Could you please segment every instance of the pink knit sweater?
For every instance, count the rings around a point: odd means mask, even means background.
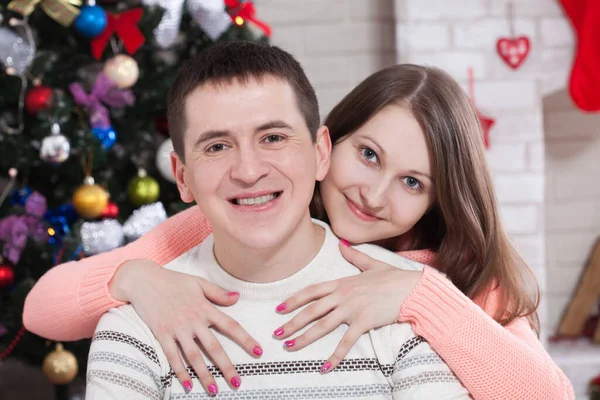
[[[575,398],[571,383],[548,355],[525,319],[519,319],[504,327],[490,318],[499,306],[496,293],[492,292],[487,299],[470,300],[439,272],[429,267],[424,270],[421,279],[401,307],[399,321],[411,323],[416,334],[424,337],[455,373],[475,399],[562,400]],[[136,241],[116,250],[79,261],[63,264],[48,271],[38,282],[26,298],[23,317],[25,327],[31,332],[50,339],[65,341],[91,337],[100,318],[108,309],[123,304],[110,297],[108,285],[119,265],[128,260],[136,258],[146,258],[163,265],[204,240],[210,233],[210,226],[197,207],[192,207],[163,222],[160,226]],[[433,264],[434,254],[427,251],[411,251],[401,255],[426,264]]]

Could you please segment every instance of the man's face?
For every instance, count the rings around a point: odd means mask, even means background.
[[[211,225],[216,239],[258,250],[273,248],[291,236],[304,218],[310,218],[308,207],[313,193],[315,180],[322,180],[327,172],[331,145],[326,127],[318,131],[316,143],[312,141],[306,124],[297,106],[294,92],[287,82],[266,75],[261,81],[252,79],[245,83],[235,80],[229,83],[208,83],[197,88],[188,95],[185,108],[186,130],[184,136],[185,164],[172,152],[172,164],[182,199],[187,202],[195,200]]]

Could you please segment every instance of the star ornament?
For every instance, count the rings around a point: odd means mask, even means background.
[[[483,138],[486,149],[489,149],[490,145],[490,137],[489,132],[494,124],[495,123],[495,119],[490,118],[478,112],[478,116],[482,127],[483,134]]]

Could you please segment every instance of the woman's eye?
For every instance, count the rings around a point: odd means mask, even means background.
[[[411,177],[410,176],[402,179],[406,186],[411,189],[420,189],[422,186],[419,180],[413,177]]]
[[[360,150],[362,157],[366,160],[370,162],[377,162],[377,155],[375,151],[370,148],[366,147],[362,147]]]

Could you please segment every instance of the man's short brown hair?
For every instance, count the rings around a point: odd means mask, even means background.
[[[272,76],[288,82],[294,91],[298,107],[314,141],[320,124],[318,101],[314,90],[298,61],[285,51],[277,47],[262,43],[241,41],[233,41],[213,45],[192,58],[179,70],[170,89],[168,97],[168,125],[175,152],[184,160],[184,133],[186,129],[185,104],[188,95],[196,88],[208,82],[229,82],[236,79],[246,82],[250,79],[261,79],[266,76]]]

